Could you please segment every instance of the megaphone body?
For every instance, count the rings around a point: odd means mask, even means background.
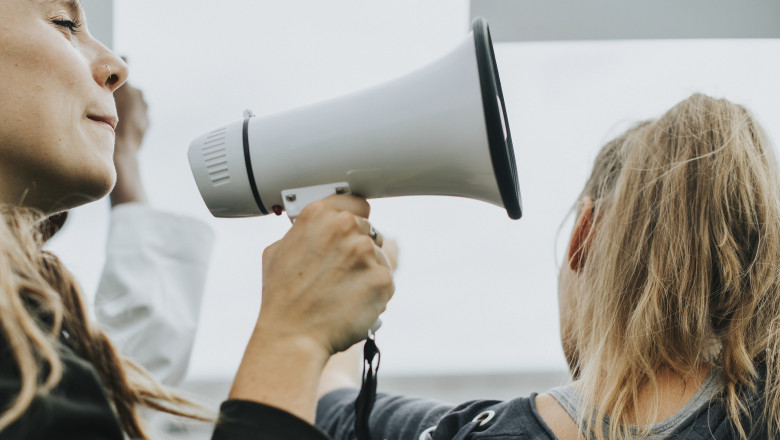
[[[447,55],[423,68],[384,84],[345,96],[286,112],[258,117],[246,111],[243,119],[205,134],[193,141],[188,154],[197,185],[211,213],[218,217],[248,217],[286,210],[293,219],[307,203],[334,193],[351,193],[370,198],[416,195],[446,195],[472,198],[506,208],[508,215],[515,220],[521,216],[521,206],[513,147],[487,23],[482,19],[477,19],[469,36]]]

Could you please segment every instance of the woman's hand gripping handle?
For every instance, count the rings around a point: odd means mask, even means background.
[[[266,249],[263,258],[263,295],[260,315],[230,393],[231,398],[257,401],[281,408],[309,421],[313,421],[319,377],[329,357],[362,340],[385,308],[394,291],[391,264],[381,246],[381,238],[367,221],[370,207],[364,199],[349,195],[335,195],[308,205],[284,238]]]

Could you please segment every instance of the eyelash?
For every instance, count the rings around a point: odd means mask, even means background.
[[[79,21],[75,21],[68,19],[55,19],[51,21],[56,25],[65,28],[69,30],[72,35],[78,33],[81,26],[81,24]]]

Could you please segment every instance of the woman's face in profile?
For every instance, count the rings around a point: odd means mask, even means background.
[[[113,162],[114,130],[117,123],[113,92],[126,80],[127,70],[125,63],[91,36],[87,31],[84,14],[77,0],[3,0],[0,4],[0,15],[4,18],[0,27],[0,159],[0,203],[30,206],[49,212],[64,209],[102,197],[112,188],[115,178]]]

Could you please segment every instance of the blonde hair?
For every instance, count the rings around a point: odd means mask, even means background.
[[[35,398],[50,392],[57,386],[63,376],[63,365],[60,356],[60,334],[67,331],[74,352],[92,364],[98,373],[123,430],[131,438],[148,438],[136,410],[140,406],[202,421],[212,421],[203,408],[164,388],[141,367],[120,355],[112,343],[98,327],[89,321],[79,288],[73,277],[54,255],[42,250],[43,239],[39,213],[24,208],[0,207],[0,329],[17,365],[21,381],[19,393],[11,404],[0,416],[0,432],[22,416]]]
[[[633,438],[628,421],[637,407],[640,387],[649,386],[658,396],[657,374],[665,370],[686,378],[708,363],[716,364],[723,370],[725,407],[736,432],[745,440],[748,436],[743,420],[761,424],[773,435],[780,434],[780,201],[780,181],[772,148],[764,132],[744,107],[698,94],[680,103],[657,120],[643,122],[604,146],[580,198],[593,198],[595,223],[584,243],[588,255],[577,287],[571,339],[577,350],[572,367],[588,404],[579,423],[598,440],[604,439],[604,415],[610,415],[609,434],[611,439]],[[750,420],[750,398],[761,399],[765,409],[759,420]],[[714,337],[723,345],[713,360],[705,354]],[[756,382],[766,383],[763,392],[757,393]]]

